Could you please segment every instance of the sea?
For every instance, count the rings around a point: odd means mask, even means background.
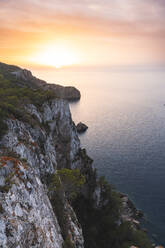
[[[135,204],[137,208],[143,211],[144,215],[143,227],[147,229],[150,237],[156,243],[160,245],[165,245],[165,67],[147,68],[121,68],[91,69],[54,70],[52,69],[32,70],[34,75],[49,82],[67,86],[69,85],[77,87],[81,92],[81,101],[70,103],[72,118],[76,124],[81,121],[86,124],[89,128],[84,134],[80,135],[81,145],[86,148],[88,153],[94,160],[94,165],[97,169],[99,175],[104,175],[110,184],[112,184],[116,189],[128,195]]]

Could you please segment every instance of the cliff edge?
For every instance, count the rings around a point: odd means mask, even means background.
[[[69,86],[65,87],[57,84],[52,84],[48,83],[45,81],[37,78],[32,75],[31,71],[24,69],[21,68],[16,66],[4,64],[5,63],[0,63],[0,70],[3,75],[7,78],[14,82],[14,84],[16,84],[21,87],[30,87],[34,89],[38,89],[39,88],[45,90],[45,91],[48,90],[53,91],[56,96],[56,97],[65,99],[70,100],[79,100],[81,96],[80,91],[74,87]]]

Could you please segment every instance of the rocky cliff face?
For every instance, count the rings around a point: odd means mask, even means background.
[[[17,247],[21,248],[30,247],[51,247],[58,248],[62,247],[63,241],[61,230],[47,194],[47,186],[42,182],[45,175],[55,173],[56,169],[65,167],[70,168],[81,167],[82,162],[78,155],[80,148],[80,143],[74,123],[72,121],[68,104],[65,100],[57,99],[50,102],[45,102],[39,110],[32,104],[26,106],[26,109],[35,121],[35,125],[30,124],[13,118],[7,120],[8,132],[3,138],[0,143],[0,186],[1,190],[0,195],[1,200],[0,211],[1,218],[0,227],[0,247]],[[65,204],[67,219],[69,222],[68,232],[74,247],[84,247],[84,242],[81,227],[73,210],[66,200]]]
[[[0,247],[6,248],[9,247],[55,247],[59,248],[62,247],[63,240],[60,228],[55,215],[52,209],[50,202],[46,193],[46,190],[34,168],[20,161],[20,159],[16,159],[12,157],[1,156],[0,164],[1,168],[0,172],[1,184],[1,191],[0,195],[1,199],[0,238]],[[7,183],[4,179],[7,175],[9,182]]]

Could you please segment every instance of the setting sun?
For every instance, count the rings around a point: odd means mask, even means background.
[[[31,57],[30,60],[32,63],[40,65],[49,66],[59,68],[76,64],[78,61],[77,55],[75,51],[73,51],[73,49],[69,47],[61,45],[53,45],[49,46],[42,51],[39,52]]]

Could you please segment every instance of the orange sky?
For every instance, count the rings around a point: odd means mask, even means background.
[[[10,63],[26,66],[33,66],[37,65],[54,66],[58,67],[70,65],[93,66],[127,65],[130,64],[160,64],[165,63],[165,54],[164,50],[165,36],[165,0],[145,0],[145,4],[143,0],[90,0],[46,0],[0,0],[0,61]]]

